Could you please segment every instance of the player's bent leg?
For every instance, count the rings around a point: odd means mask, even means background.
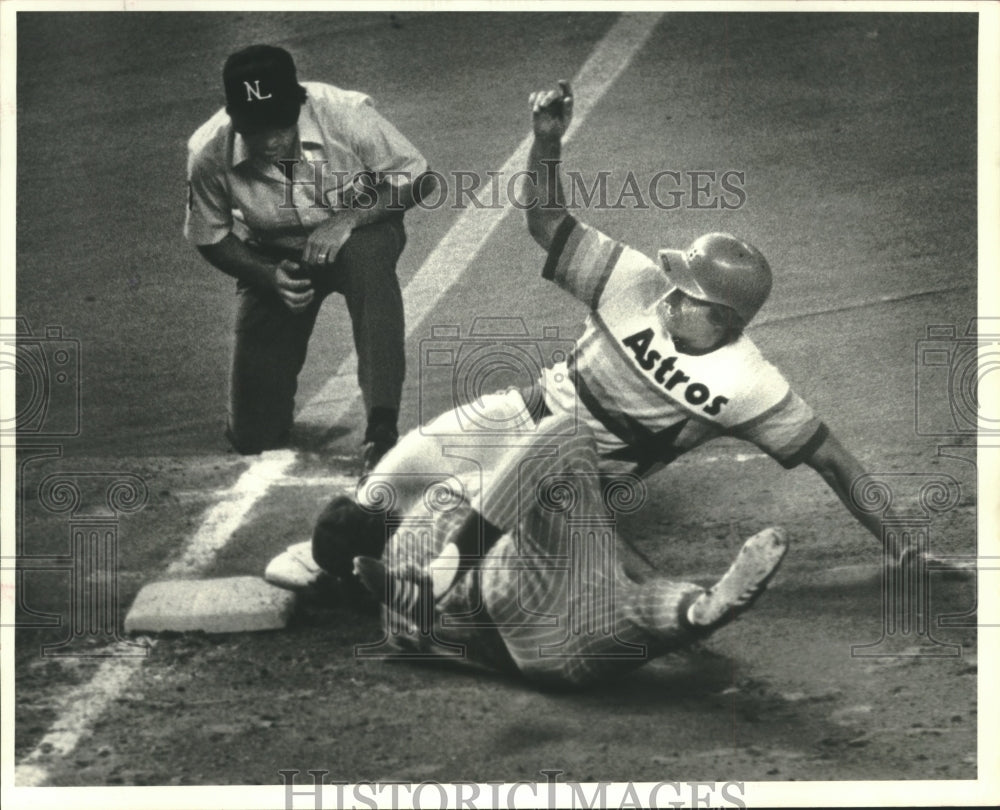
[[[548,416],[541,420],[533,434],[500,454],[483,491],[479,510],[487,521],[505,531],[515,528],[525,518],[524,509],[536,507],[540,482],[563,472],[593,474],[593,484],[597,487],[597,459],[592,431],[569,415]]]
[[[437,499],[445,494],[441,488],[454,493],[454,497],[461,498],[466,487],[455,474],[456,466],[430,464],[428,460],[441,454],[433,438],[415,429],[409,432],[376,464],[375,468],[361,477],[356,488],[356,500],[365,510],[391,512],[398,515],[407,515],[416,510],[427,514],[428,502],[437,503]]]
[[[484,426],[518,419],[526,410],[523,400],[517,390],[486,396],[477,401],[476,410],[479,420],[470,420],[462,405],[449,410],[404,435],[380,460],[369,478],[391,488],[398,509],[405,511],[422,495],[428,486],[451,477],[464,482],[469,490],[477,491],[506,451],[509,440],[495,431],[487,431]],[[385,495],[384,491],[374,490],[369,494],[359,493],[359,501],[364,505],[370,505],[367,498]]]
[[[648,661],[648,644],[657,639],[636,624],[629,638],[622,633],[630,628],[618,616],[624,605],[630,602],[638,585],[623,575],[616,556],[617,541],[613,525],[608,524],[608,510],[593,437],[589,431],[557,417],[543,418],[532,446],[512,451],[497,477],[497,485],[484,499],[487,516],[501,523],[513,522],[519,530],[505,535],[490,552],[482,567],[483,591],[486,607],[518,668],[527,678],[540,683],[580,686],[635,667]]]
[[[710,589],[706,590],[694,584],[657,577],[640,584],[632,582],[620,571],[616,571],[614,597],[606,601],[607,609],[614,612],[615,638],[623,642],[647,644],[650,659],[702,637],[728,623],[750,607],[760,596],[777,571],[787,550],[785,534],[781,528],[768,528],[748,539],[725,575]],[[584,638],[579,649],[589,654],[601,651],[598,645],[607,642],[598,637]]]
[[[560,615],[558,626],[532,627],[526,622],[519,627],[510,627],[511,613],[501,613],[505,623],[500,629],[512,658],[526,678],[539,683],[579,687],[622,676],[669,652],[683,648],[705,635],[690,626],[686,617],[689,607],[704,593],[704,589],[692,583],[655,578],[641,584],[628,579],[619,571],[607,574],[598,573],[590,583],[581,582],[578,571],[573,575],[586,593],[569,587],[569,609],[558,614],[558,604],[567,602],[566,598],[548,605],[549,615]],[[613,577],[616,583],[613,588],[606,587]]]
[[[424,433],[419,429],[413,429],[404,435],[379,461],[371,472],[363,478],[358,487],[358,500],[361,505],[370,508],[379,508],[387,497],[391,502],[391,507],[405,513],[416,503],[429,486],[449,476],[449,470],[443,465],[434,464],[428,461],[440,457],[441,451],[434,437]]]
[[[762,531],[747,540],[726,574],[710,589],[692,603],[686,614],[687,622],[697,630],[710,631],[725,625],[751,606],[760,596],[777,571],[788,547],[784,529],[773,527]]]
[[[689,607],[705,594],[705,589],[693,583],[672,580],[662,577],[655,577],[642,583],[618,589],[626,594],[626,598],[620,600],[616,618],[621,636],[631,641],[648,643],[651,658],[672,650],[686,645],[703,635],[694,629],[688,619]]]

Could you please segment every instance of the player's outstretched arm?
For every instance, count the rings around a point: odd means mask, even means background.
[[[824,441],[806,462],[820,474],[823,479],[860,523],[864,526],[881,542],[882,538],[882,527],[878,515],[860,510],[851,496],[852,484],[867,472],[852,453],[845,448],[833,434],[829,433]]]
[[[527,207],[527,223],[530,234],[543,249],[548,250],[559,226],[567,214],[558,169],[561,153],[561,140],[569,127],[572,118],[573,100],[568,81],[559,81],[559,89],[540,90],[532,93],[529,98],[532,110],[532,121],[534,140],[529,154],[524,191]]]

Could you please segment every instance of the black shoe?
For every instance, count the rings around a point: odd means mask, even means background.
[[[363,475],[372,472],[381,459],[398,441],[398,432],[395,428],[383,423],[368,426],[362,448]]]
[[[290,438],[290,429],[286,429],[270,442],[261,442],[257,441],[251,442],[245,441],[238,438],[228,425],[224,432],[224,436],[235,451],[241,455],[258,455],[268,450],[284,448],[288,446]]]
[[[354,572],[365,588],[384,604],[389,610],[425,631],[429,631],[432,622],[434,606],[433,588],[429,575],[414,568],[408,569],[405,576],[400,576],[390,573],[383,562],[370,557],[359,556],[354,559]]]

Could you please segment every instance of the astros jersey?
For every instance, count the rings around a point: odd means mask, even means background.
[[[594,433],[604,469],[635,465],[643,474],[712,438],[728,434],[752,442],[788,468],[808,458],[827,436],[826,428],[746,335],[710,353],[696,356],[679,352],[657,313],[659,302],[673,289],[658,262],[567,215],[554,239],[542,274],[591,307],[585,330],[569,360],[543,372],[546,405],[555,414],[576,413]]]

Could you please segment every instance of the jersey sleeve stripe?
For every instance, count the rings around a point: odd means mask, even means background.
[[[579,223],[572,215],[567,214],[557,229],[550,246],[548,256],[542,271],[542,277],[547,280],[554,280],[556,269],[570,235]]]
[[[602,272],[596,283],[592,299],[590,304],[591,308],[596,310],[598,306],[606,285],[620,258],[625,246],[620,242],[615,242],[614,246]]]
[[[596,290],[608,270],[608,264],[618,243],[593,228],[582,228],[580,238],[571,254],[569,250],[564,251],[563,258],[556,272],[558,281],[584,303],[593,308]],[[565,272],[565,279],[560,279],[560,271]]]
[[[814,452],[825,442],[829,434],[829,429],[824,422],[820,422],[816,428],[814,434],[792,455],[783,459],[779,458],[778,461],[785,469],[790,469],[802,463],[811,457]]]

